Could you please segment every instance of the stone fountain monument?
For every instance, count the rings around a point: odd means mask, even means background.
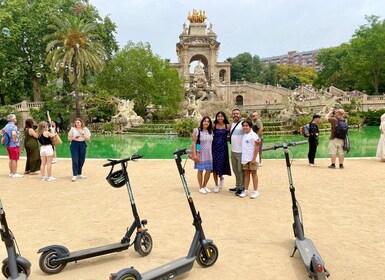
[[[130,101],[128,98],[127,100],[116,98],[116,100],[118,104],[118,114],[112,117],[111,121],[119,126],[120,133],[132,127],[136,127],[144,123],[144,121],[142,117],[137,115],[133,108],[135,104],[133,100]]]

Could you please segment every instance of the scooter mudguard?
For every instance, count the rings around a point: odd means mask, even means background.
[[[126,276],[132,275],[135,276],[135,279],[140,280],[142,279],[142,277],[138,271],[132,267],[131,268],[127,268],[123,269],[116,273],[111,273],[110,276],[111,276],[110,279],[115,280],[120,280],[124,279],[125,275]]]
[[[69,256],[70,254],[69,250],[65,247],[61,245],[51,245],[49,246],[44,247],[40,249],[39,249],[37,253],[43,253],[52,250],[56,251],[57,255],[58,253],[58,258],[65,257]]]
[[[16,259],[17,265],[19,265],[27,269],[29,269],[31,267],[31,263],[25,258],[19,255],[17,255]],[[6,258],[2,261],[3,265],[7,265],[8,261],[8,257]]]
[[[134,248],[136,252],[139,250],[141,237],[142,235],[143,234],[149,230],[146,229],[142,229],[142,232],[137,232],[136,235],[134,244]]]

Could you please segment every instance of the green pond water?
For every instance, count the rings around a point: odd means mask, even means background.
[[[142,154],[145,159],[173,159],[172,153],[179,148],[188,148],[191,143],[191,138],[184,138],[161,136],[139,136],[116,134],[109,135],[99,134],[92,134],[92,142],[88,142],[87,154],[87,158],[98,158],[102,159],[113,158],[124,158],[136,153]],[[351,144],[351,151],[345,157],[374,157],[376,152],[380,132],[377,126],[375,127],[365,127],[358,130],[349,130],[349,137]],[[270,146],[277,144],[307,140],[302,135],[289,135],[279,136],[265,135],[264,140],[264,147]],[[320,142],[317,151],[316,158],[328,158],[328,142],[329,132],[322,132],[320,136]],[[70,153],[69,144],[66,134],[61,134],[63,144],[57,147],[57,153],[59,158],[70,158]],[[291,149],[295,158],[307,158],[308,144],[292,147]],[[264,151],[263,158],[268,159],[272,159],[283,158],[282,149],[272,151]],[[3,147],[0,151],[0,155],[7,155],[7,150]],[[22,148],[21,156],[26,156]]]

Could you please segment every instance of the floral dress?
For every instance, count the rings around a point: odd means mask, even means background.
[[[195,135],[196,135],[198,140],[198,135],[199,133],[200,145],[200,150],[197,154],[199,158],[199,162],[195,162],[194,167],[194,169],[201,170],[199,171],[207,170],[211,170],[213,169],[212,148],[213,137],[213,133],[210,134],[207,130],[205,131],[198,131],[198,128],[194,128]]]
[[[231,172],[229,158],[227,139],[228,132],[226,128],[222,129],[214,129],[214,134],[212,146],[213,162],[213,167],[218,176],[226,175],[230,175],[231,177]]]

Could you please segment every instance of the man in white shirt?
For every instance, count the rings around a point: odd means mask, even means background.
[[[237,109],[233,109],[232,114],[233,122],[230,130],[231,152],[231,161],[232,169],[236,179],[235,187],[228,190],[232,192],[234,191],[236,195],[240,195],[244,189],[244,179],[242,163],[242,140],[244,133],[242,127],[241,113],[239,109],[235,108]]]

